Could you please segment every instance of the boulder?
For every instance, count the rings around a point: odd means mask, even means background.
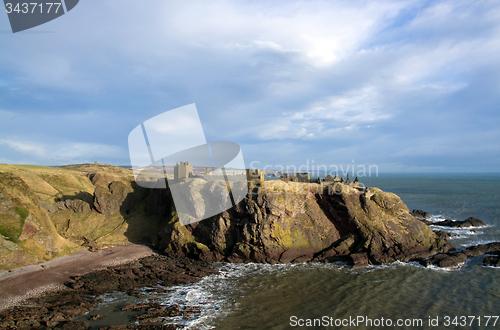
[[[481,220],[474,217],[470,217],[465,220],[461,221],[458,221],[447,219],[443,221],[437,223],[433,223],[436,225],[449,227],[456,228],[462,228],[473,227],[486,226],[486,224],[482,221]]]
[[[125,212],[130,211],[131,203],[124,203],[129,194],[133,192],[130,182],[120,181],[114,181],[108,186],[100,186],[96,187],[94,194],[94,207],[99,213],[108,215],[117,213],[121,211]]]
[[[500,267],[500,256],[496,255],[498,256],[492,256],[486,257],[483,261],[483,265],[487,266]]]
[[[425,220],[431,218],[432,215],[431,214],[426,212],[422,210],[414,209],[411,213],[413,216],[420,220]]]
[[[493,242],[486,244],[480,244],[473,246],[468,247],[460,251],[451,251],[444,253],[437,254],[429,258],[425,259],[414,259],[419,263],[427,267],[427,266],[434,265],[440,267],[454,267],[466,261],[470,257],[479,256],[487,254],[500,254],[500,242]]]

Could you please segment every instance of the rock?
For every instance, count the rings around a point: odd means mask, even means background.
[[[156,303],[141,303],[139,304],[132,304],[125,306],[122,309],[121,307],[121,311],[146,311],[151,309],[155,309],[162,308],[162,306],[160,304]]]
[[[469,257],[480,256],[486,254],[500,254],[500,242],[495,242],[486,244],[481,244],[474,246],[468,247],[460,251],[450,251],[446,253],[440,253],[426,259],[421,258],[413,259],[426,267],[428,266],[433,265],[440,267],[454,267],[466,261]]]
[[[90,212],[90,205],[86,202],[82,200],[76,199],[72,200],[68,199],[69,200],[64,201],[64,206],[65,204],[66,209],[72,210],[74,212],[79,213]]]
[[[0,312],[0,328],[9,328],[30,329],[44,325],[50,328],[75,329],[87,329],[91,326],[85,322],[74,322],[74,318],[94,309],[98,302],[94,296],[109,292],[119,291],[130,292],[137,288],[150,287],[155,287],[159,284],[166,286],[171,286],[199,281],[201,277],[215,273],[211,265],[206,262],[183,258],[168,258],[164,256],[154,255],[133,262],[71,278],[75,281],[67,284],[68,289],[63,291],[48,293],[36,298],[28,299],[23,306],[13,307]],[[149,323],[158,318],[169,316],[187,316],[195,312],[194,308],[183,311],[179,305],[165,306],[151,302],[142,304],[124,306],[123,311],[146,311],[146,313],[135,317],[137,321],[145,320]],[[176,329],[178,326],[146,325],[135,327],[141,329]],[[133,326],[109,327],[109,329],[127,329],[134,328]],[[100,316],[96,315],[88,319],[95,320]]]
[[[463,263],[468,259],[467,255],[461,252],[455,252],[457,253],[445,254],[439,254],[435,256],[431,259],[433,265],[435,265],[439,267],[453,267],[457,266],[462,263]]]
[[[95,321],[103,318],[104,317],[98,314],[97,314],[95,315],[94,315],[90,317],[89,318],[90,321]]]
[[[174,215],[154,242],[155,247],[169,255],[176,256],[180,255],[203,260],[226,260],[234,262],[248,261],[259,262],[287,262],[351,260],[356,265],[392,262],[396,260],[406,261],[412,258],[427,256],[450,249],[445,237],[437,235],[424,224],[414,218],[399,197],[376,188],[359,189],[340,184],[324,185],[277,181],[266,181],[252,188],[252,192],[234,208],[211,218],[182,227]]]
[[[500,248],[500,242],[491,242],[493,243],[483,244],[479,244],[475,246],[468,247],[462,251],[469,257],[483,255],[486,254],[499,254]]]
[[[99,250],[99,248],[95,241],[94,240],[90,240],[85,237],[82,237],[82,239],[84,242],[82,245],[82,246],[87,247],[90,252],[95,252]]]
[[[474,227],[485,226],[486,224],[482,221],[474,217],[470,217],[465,220],[461,221],[456,221],[448,219],[445,220],[440,222],[434,223],[436,225],[449,227],[456,228],[463,228]]]
[[[182,329],[185,327],[182,325],[171,324],[165,325],[149,325],[151,324],[143,325],[142,324],[137,326],[127,325],[128,326],[123,325],[104,327],[99,328],[99,330],[125,330],[129,329],[144,330],[169,330]]]
[[[434,223],[434,222],[423,219],[417,219],[420,221],[424,223],[424,224],[430,226],[428,225],[433,225]]]
[[[483,265],[487,266],[500,267],[500,256],[496,255],[498,256],[492,256],[486,257],[483,261]]]
[[[51,258],[51,256],[55,255],[62,250],[68,249],[73,245],[69,242],[64,240],[58,233],[47,212],[43,207],[40,200],[32,189],[19,176],[12,173],[4,172],[0,172],[0,256],[0,265],[3,270],[22,265],[39,263]]]
[[[78,199],[68,199],[64,201],[60,201],[53,204],[52,205],[45,202],[42,203],[43,207],[50,213],[54,213],[61,210],[70,210],[74,212],[79,213],[90,212],[90,205],[86,202],[82,200]]]
[[[353,268],[364,267],[368,265],[369,263],[368,254],[366,253],[354,253],[356,254],[351,254],[351,256]]]
[[[90,328],[91,327],[89,323],[85,322],[81,322],[69,321],[69,322],[62,323],[64,324],[60,327],[60,329],[67,330],[86,330]]]
[[[421,210],[415,209],[410,213],[419,220],[425,220],[431,218],[432,215],[431,214]]]
[[[109,186],[109,188],[105,186],[97,186],[94,193],[94,206],[97,211],[102,214],[107,214],[109,215],[117,213],[121,211],[125,212],[130,211],[131,203],[123,204],[128,195],[134,192],[129,182],[121,181],[113,181]]]

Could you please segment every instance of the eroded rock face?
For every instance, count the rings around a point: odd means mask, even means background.
[[[366,190],[344,186],[343,191],[335,191],[332,185],[307,184],[277,181],[268,181],[254,187],[246,198],[233,209],[208,219],[186,226],[180,225],[175,215],[155,242],[156,247],[168,254],[188,256],[208,260],[226,260],[235,262],[250,261],[271,263],[276,262],[305,261],[311,260],[324,261],[347,260],[357,265],[382,263],[427,256],[450,249],[444,237],[437,235],[424,224],[413,217],[406,206],[398,196],[373,188]]]
[[[422,210],[414,209],[411,213],[413,216],[420,220],[425,220],[431,218],[431,214]]]
[[[125,213],[129,208],[131,206],[124,203],[128,195],[133,192],[130,182],[120,181],[114,181],[108,186],[97,186],[94,193],[94,207],[99,213],[108,215],[117,213],[121,211],[125,210]]]

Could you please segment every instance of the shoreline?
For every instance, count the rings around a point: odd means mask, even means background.
[[[155,252],[146,246],[138,246],[128,245],[111,254],[108,248],[106,257],[115,257],[120,254],[136,251],[133,255],[128,254],[124,259],[110,261],[102,258],[85,269],[97,268],[82,275],[72,275],[71,279],[65,283],[64,290],[52,291],[32,297],[23,302],[10,300],[11,307],[0,311],[0,329],[41,329],[52,328],[75,329],[87,329],[98,326],[99,329],[118,329],[110,324],[99,324],[102,316],[91,312],[103,301],[100,295],[117,291],[124,292],[131,296],[141,294],[135,291],[140,288],[149,287],[151,292],[168,293],[163,287],[188,284],[196,282],[209,275],[217,273],[210,263],[181,257],[175,258],[165,256]],[[191,317],[200,311],[196,308],[183,309],[179,304],[166,307],[156,302],[149,302],[137,305],[120,306],[119,311],[131,312],[135,315],[128,325],[120,325],[119,329],[141,328],[158,325],[162,317]],[[23,276],[11,277],[18,280],[29,275],[39,277],[40,271],[30,271]],[[65,273],[63,277],[67,277],[78,272],[73,269]],[[72,267],[75,263],[62,260],[66,267]],[[168,329],[176,329],[179,325],[168,325]],[[143,254],[149,254],[148,256],[134,259]],[[54,267],[51,269],[59,269],[62,267]],[[75,257],[81,261],[82,257]],[[101,269],[94,266],[101,265]],[[48,287],[37,286],[43,289]],[[29,298],[26,294],[23,298]]]
[[[130,243],[130,244],[112,247],[92,252],[82,249],[65,256],[55,258],[49,261],[35,265],[31,265],[4,271],[0,273],[0,311],[16,306],[27,299],[36,297],[46,292],[67,289],[64,283],[72,281],[71,276],[80,276],[95,271],[137,260],[150,255],[157,254],[150,246]]]

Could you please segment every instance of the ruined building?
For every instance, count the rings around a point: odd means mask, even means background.
[[[183,180],[193,176],[193,167],[188,160],[187,162],[183,162],[177,163],[174,167],[174,180],[177,181]]]
[[[264,181],[264,172],[259,170],[260,169],[251,170],[253,169],[246,169],[246,173],[247,179],[248,182],[257,181],[262,182],[260,181]]]

